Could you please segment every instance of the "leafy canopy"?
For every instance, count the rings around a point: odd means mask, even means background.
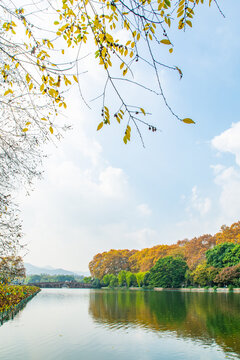
[[[222,243],[218,245],[216,245],[213,249],[209,249],[206,253],[207,264],[211,266],[213,266],[219,268],[227,267],[236,265],[240,263],[240,244],[235,244],[230,242],[228,243]]]
[[[149,282],[151,286],[158,287],[162,287],[167,288],[171,287],[176,288],[174,287],[179,287],[184,283],[186,270],[187,270],[187,265],[185,261],[181,258],[175,258],[168,256],[158,260],[154,266],[149,273]]]

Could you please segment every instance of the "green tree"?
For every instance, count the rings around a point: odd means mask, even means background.
[[[109,286],[111,278],[111,275],[113,274],[107,274],[103,277],[102,281],[105,286]]]
[[[110,278],[109,287],[113,288],[117,286],[118,286],[118,277],[115,275],[114,274],[110,274]]]
[[[173,288],[180,287],[184,283],[185,277],[184,277],[187,269],[187,265],[185,261],[181,258],[175,258],[168,256],[158,260],[152,268],[149,273],[149,282],[151,286],[158,287],[165,287],[163,288],[175,287]]]
[[[240,244],[235,244],[231,242],[227,243],[223,243],[216,245],[213,249],[209,249],[206,253],[207,264],[218,268],[228,267],[236,265],[240,262]]]
[[[99,279],[95,278],[96,279],[93,279],[92,283],[92,287],[95,288],[99,289],[100,287],[101,289],[101,283]]]
[[[144,285],[144,280],[147,272],[140,272],[135,274],[138,287],[140,287]]]
[[[128,271],[127,273],[126,271],[126,279],[127,287],[134,286],[137,284],[136,275],[133,273]]]
[[[204,263],[198,265],[194,271],[192,271],[191,276],[192,274],[193,283],[197,284],[201,286],[213,286],[215,283],[215,278],[217,275],[219,271],[219,269],[212,266],[208,266],[205,261]]]
[[[126,280],[126,275],[127,271],[123,270],[121,270],[118,274],[118,282],[119,286],[125,286],[127,285]]]
[[[83,282],[87,284],[91,283],[92,279],[91,276],[89,277],[85,277],[83,278]]]

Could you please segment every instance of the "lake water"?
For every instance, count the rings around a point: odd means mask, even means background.
[[[50,360],[54,359],[79,360],[155,360],[172,359],[185,360],[207,360],[240,359],[240,294],[192,293],[140,291],[120,291],[76,289],[44,289],[18,313],[14,319],[7,322],[0,326],[0,360]]]

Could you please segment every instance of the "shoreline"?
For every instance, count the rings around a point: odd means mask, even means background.
[[[240,288],[234,288],[231,290],[228,289],[230,288],[216,288],[218,289],[211,288],[205,289],[207,288],[167,288],[155,287],[151,289],[147,289],[136,287],[128,287],[130,288],[122,287],[117,287],[113,288],[107,287],[102,287],[101,290],[121,290],[126,291],[130,290],[147,291],[159,291],[157,292],[164,291],[169,291],[188,292],[203,292],[208,293],[206,292],[217,293],[240,293]]]
[[[13,319],[16,314],[25,307],[27,303],[41,291],[41,288],[34,293],[23,299],[18,303],[15,305],[13,305],[13,308],[8,310],[2,311],[0,311],[0,326],[4,324],[3,323],[11,319]]]

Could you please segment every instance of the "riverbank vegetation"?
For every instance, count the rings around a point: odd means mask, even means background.
[[[178,242],[172,245],[160,245],[140,250],[112,250],[96,255],[90,263],[89,267],[92,277],[99,279],[103,286],[114,287],[118,286],[158,287],[171,288],[193,286],[201,287],[216,286],[221,286],[240,287],[240,221],[231,225],[230,227],[222,226],[220,232],[214,235],[204,235],[190,240],[186,239]]]
[[[6,257],[0,257],[0,321],[4,320],[4,318],[10,314],[14,313],[32,297],[41,290],[35,286],[17,285],[15,284],[23,283],[26,275],[24,266],[22,258],[19,256],[8,256]]]
[[[40,291],[41,290],[37,287],[33,286],[19,285],[14,285],[4,284],[0,283],[0,313],[14,311],[21,302],[22,301],[34,295]]]

